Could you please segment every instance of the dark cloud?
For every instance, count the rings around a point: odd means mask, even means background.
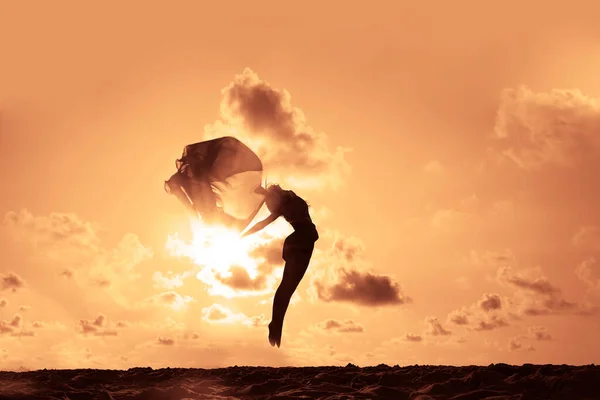
[[[175,342],[174,339],[166,337],[158,337],[157,342],[160,345],[172,346]]]
[[[488,312],[502,309],[502,302],[501,298],[498,294],[490,293],[485,293],[482,299],[478,304],[483,311]]]
[[[13,272],[8,272],[8,273],[0,275],[0,288],[3,290],[9,290],[15,292],[25,286],[24,280],[18,275]]]
[[[324,301],[329,302],[347,302],[359,305],[372,307],[390,305],[400,305],[410,301],[410,299],[404,295],[399,285],[393,281],[390,277],[363,271],[339,269],[338,281],[334,283],[325,283],[318,281],[314,283],[319,298]]]
[[[509,350],[514,351],[520,350],[522,348],[522,344],[519,340],[515,338],[512,338],[510,339],[508,344]]]
[[[0,308],[3,308],[7,306],[8,305],[8,301],[5,299],[0,299]]]
[[[451,331],[444,328],[437,318],[433,316],[429,316],[425,320],[428,326],[428,332],[430,335],[437,336],[446,336],[451,334]]]
[[[423,339],[421,335],[417,334],[406,333],[404,337],[405,342],[406,341],[413,342],[421,342]]]
[[[210,137],[229,135],[237,135],[258,153],[267,169],[286,177],[290,176],[296,179],[308,179],[316,183],[326,177],[329,185],[337,185],[341,183],[349,171],[349,166],[344,157],[345,149],[339,148],[331,149],[326,135],[315,131],[309,126],[301,110],[291,105],[289,92],[275,88],[261,79],[251,70],[247,68],[232,81],[223,91],[223,98],[221,104],[221,120],[205,128],[205,136]]]
[[[351,320],[340,321],[333,319],[328,319],[323,321],[318,324],[318,327],[326,331],[333,331],[343,333],[355,333],[364,332],[364,327],[358,324]]]
[[[311,281],[318,298],[327,302],[344,302],[371,307],[391,305],[399,305],[412,302],[411,298],[404,295],[402,288],[391,277],[366,270],[366,263],[363,258],[364,247],[358,239],[351,237],[337,238],[332,246],[326,253],[321,263],[329,263],[327,272],[330,276],[324,277],[316,277]]]

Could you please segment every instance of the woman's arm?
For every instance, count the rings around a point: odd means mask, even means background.
[[[242,234],[241,237],[245,237],[252,234],[257,232],[263,229],[270,224],[276,220],[279,216],[280,215],[274,214],[270,214],[268,217],[261,221],[256,223],[254,226]]]

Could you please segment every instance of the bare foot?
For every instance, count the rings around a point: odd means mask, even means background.
[[[269,341],[272,347],[273,346],[277,345],[278,349],[280,347],[281,341],[282,331],[282,327],[274,324],[272,321],[269,325]]]

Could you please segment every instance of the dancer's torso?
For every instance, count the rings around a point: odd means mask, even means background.
[[[311,237],[314,237],[315,242],[318,238],[316,228],[309,214],[309,207],[305,200],[295,194],[293,191],[285,190],[280,203],[276,211],[289,223],[290,223],[296,232],[304,232],[309,233]]]

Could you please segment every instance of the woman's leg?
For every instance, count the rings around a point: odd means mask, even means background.
[[[306,272],[311,258],[314,247],[314,243],[298,243],[298,238],[303,239],[295,232],[286,239],[283,252],[285,263],[282,280],[274,296],[272,321],[269,325],[270,332],[269,337],[272,346],[275,344],[280,345],[283,322],[292,296]]]

